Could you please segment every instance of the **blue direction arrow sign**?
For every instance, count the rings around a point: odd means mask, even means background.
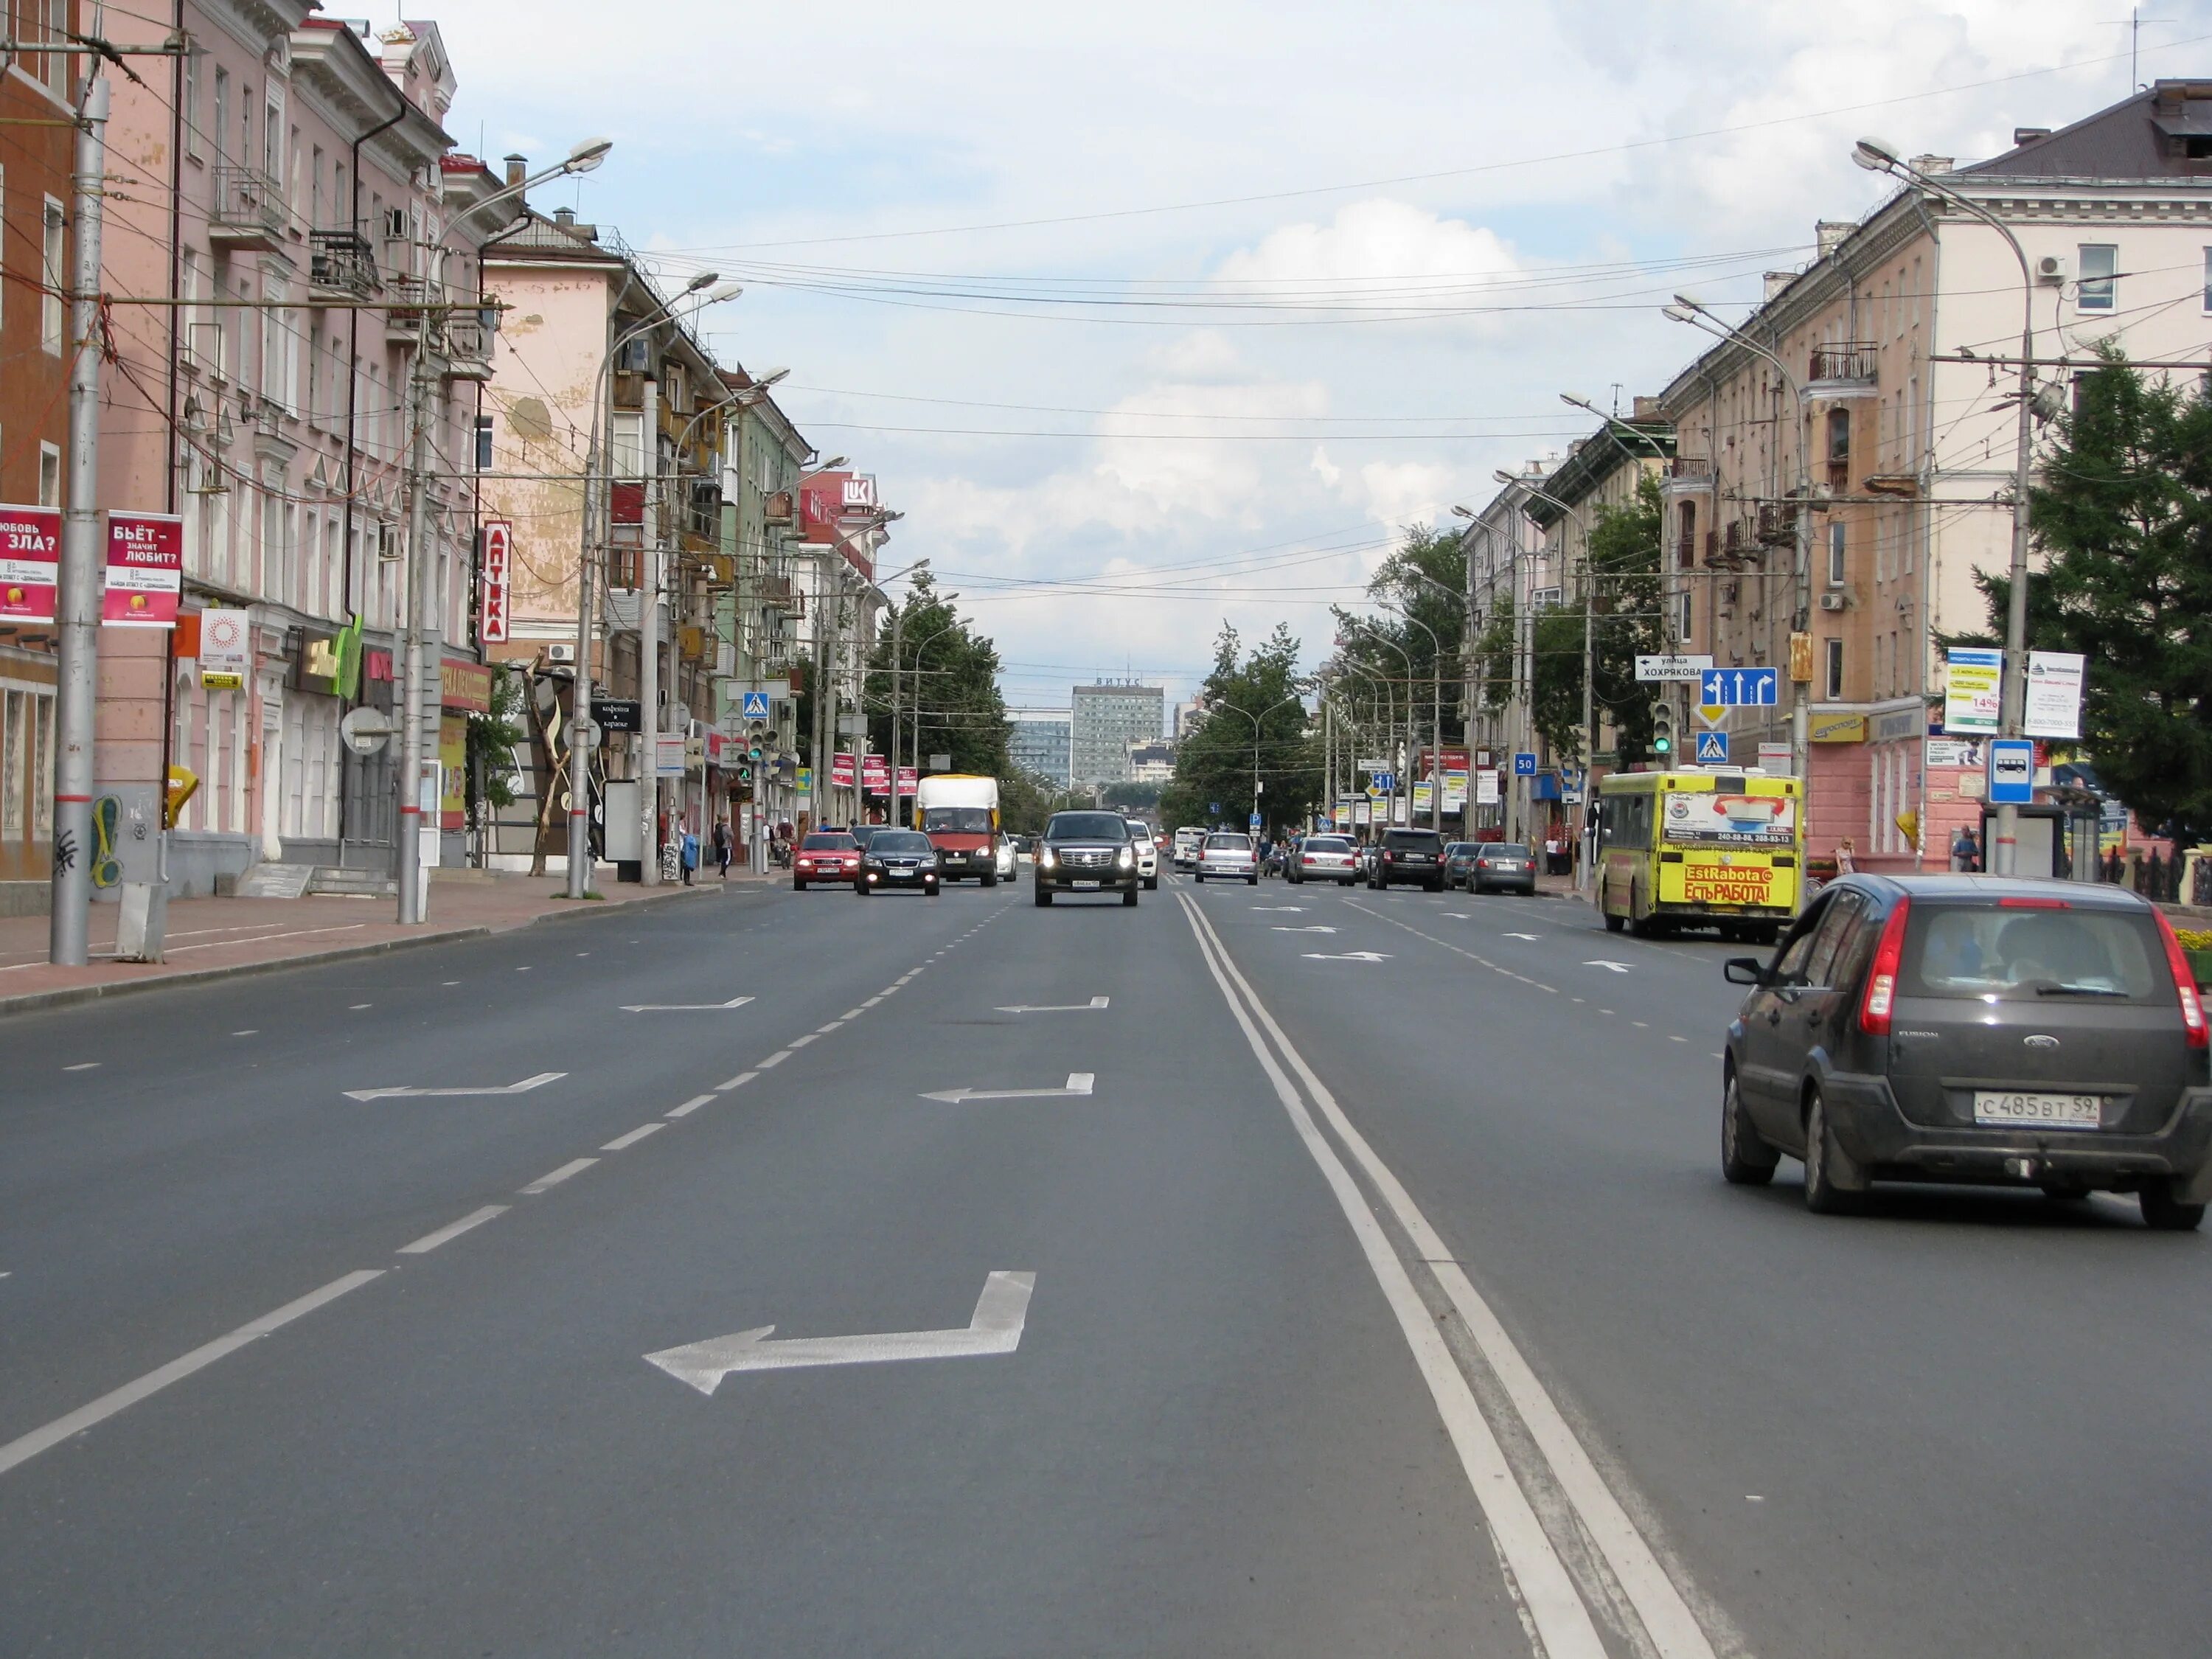
[[[741,718],[749,720],[770,719],[770,699],[765,691],[746,691],[742,696]]]
[[[1529,751],[1516,751],[1513,757],[1513,774],[1516,776],[1534,777],[1536,774],[1536,754]]]
[[[1696,733],[1696,764],[1726,764],[1729,757],[1729,734],[1723,731],[1707,731]]]
[[[1707,669],[1701,673],[1699,702],[1707,707],[1746,706],[1773,706],[1778,702],[1778,669],[1772,667]]]

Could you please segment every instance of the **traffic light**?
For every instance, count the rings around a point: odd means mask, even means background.
[[[1675,734],[1674,711],[1670,703],[1660,702],[1653,707],[1652,751],[1663,768],[1671,769],[1674,763]]]

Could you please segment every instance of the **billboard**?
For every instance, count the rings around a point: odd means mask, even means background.
[[[1795,839],[1796,801],[1790,796],[1682,790],[1666,793],[1663,838],[1667,842],[1725,846],[1791,846]]]
[[[1949,735],[1994,734],[2001,728],[2003,653],[1996,649],[1953,647],[1948,654],[1943,731]]]
[[[505,643],[509,637],[508,611],[512,555],[512,526],[507,520],[493,518],[483,525],[479,637],[484,644]]]
[[[31,506],[0,505],[0,622],[46,623],[55,621],[61,515],[60,509]]]
[[[841,523],[845,514],[845,487],[854,476],[845,471],[830,471],[815,474],[803,481],[799,492],[800,539],[808,544],[823,544],[836,542],[842,535]]]
[[[181,518],[174,515],[117,511],[108,514],[105,580],[100,622],[105,625],[168,629],[175,627],[181,591],[183,556]]]

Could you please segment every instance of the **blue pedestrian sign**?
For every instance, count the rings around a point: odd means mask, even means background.
[[[1991,739],[1987,744],[1988,799],[1993,805],[2028,805],[2033,801],[2034,746],[2030,739]]]
[[[1533,777],[1536,775],[1536,754],[1529,751],[1516,751],[1513,757],[1513,775],[1516,776]]]
[[[1703,731],[1696,734],[1696,763],[1699,765],[1725,765],[1729,757],[1729,734],[1723,731]]]
[[[1775,706],[1778,701],[1779,671],[1776,667],[1735,668],[1709,668],[1701,672],[1699,702],[1704,707],[1749,706]]]
[[[741,718],[748,720],[770,719],[770,698],[765,691],[746,691],[742,696]]]

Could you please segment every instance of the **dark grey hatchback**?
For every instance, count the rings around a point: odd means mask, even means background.
[[[2161,912],[2125,890],[2088,884],[1975,876],[1850,876],[1824,888],[1782,940],[1771,963],[1741,957],[1726,963],[1729,980],[1752,987],[1727,1035],[1722,1167],[1730,1182],[1764,1185],[1784,1152],[1804,1161],[1806,1206],[1822,1213],[1856,1209],[1875,1179],[2035,1186],[2060,1200],[2099,1189],[2135,1192],[2147,1224],[2165,1231],[2197,1228],[2212,1193],[2212,1091],[2205,1013],[2187,960]]]

